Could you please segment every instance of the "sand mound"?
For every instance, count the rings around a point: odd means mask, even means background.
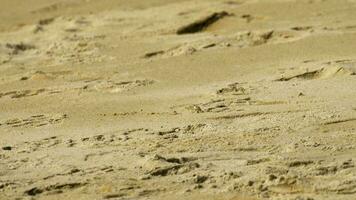
[[[324,67],[318,70],[316,70],[299,74],[281,78],[276,81],[288,81],[296,79],[308,80],[319,79],[325,79],[337,77],[341,77],[353,75],[356,75],[355,69],[351,68],[336,66],[327,66],[329,67]]]

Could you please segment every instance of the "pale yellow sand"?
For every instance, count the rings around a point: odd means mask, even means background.
[[[266,199],[283,200],[356,199],[356,0],[105,0],[0,0],[0,199],[204,199],[249,200]]]

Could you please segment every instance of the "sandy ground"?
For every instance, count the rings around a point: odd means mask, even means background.
[[[177,199],[257,200],[261,199],[284,200],[356,200],[356,0],[109,0],[0,0],[0,199],[50,199],[158,199],[173,200]]]

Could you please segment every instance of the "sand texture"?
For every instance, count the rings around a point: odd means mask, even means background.
[[[186,199],[211,200],[356,200],[356,0],[0,0],[0,200],[99,200],[103,199],[130,200],[176,200]]]

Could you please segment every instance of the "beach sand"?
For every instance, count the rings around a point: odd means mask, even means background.
[[[174,200],[178,199],[225,200],[352,200],[356,198],[356,0],[90,0],[0,0],[0,200],[21,199],[51,200],[60,199],[135,199]]]

